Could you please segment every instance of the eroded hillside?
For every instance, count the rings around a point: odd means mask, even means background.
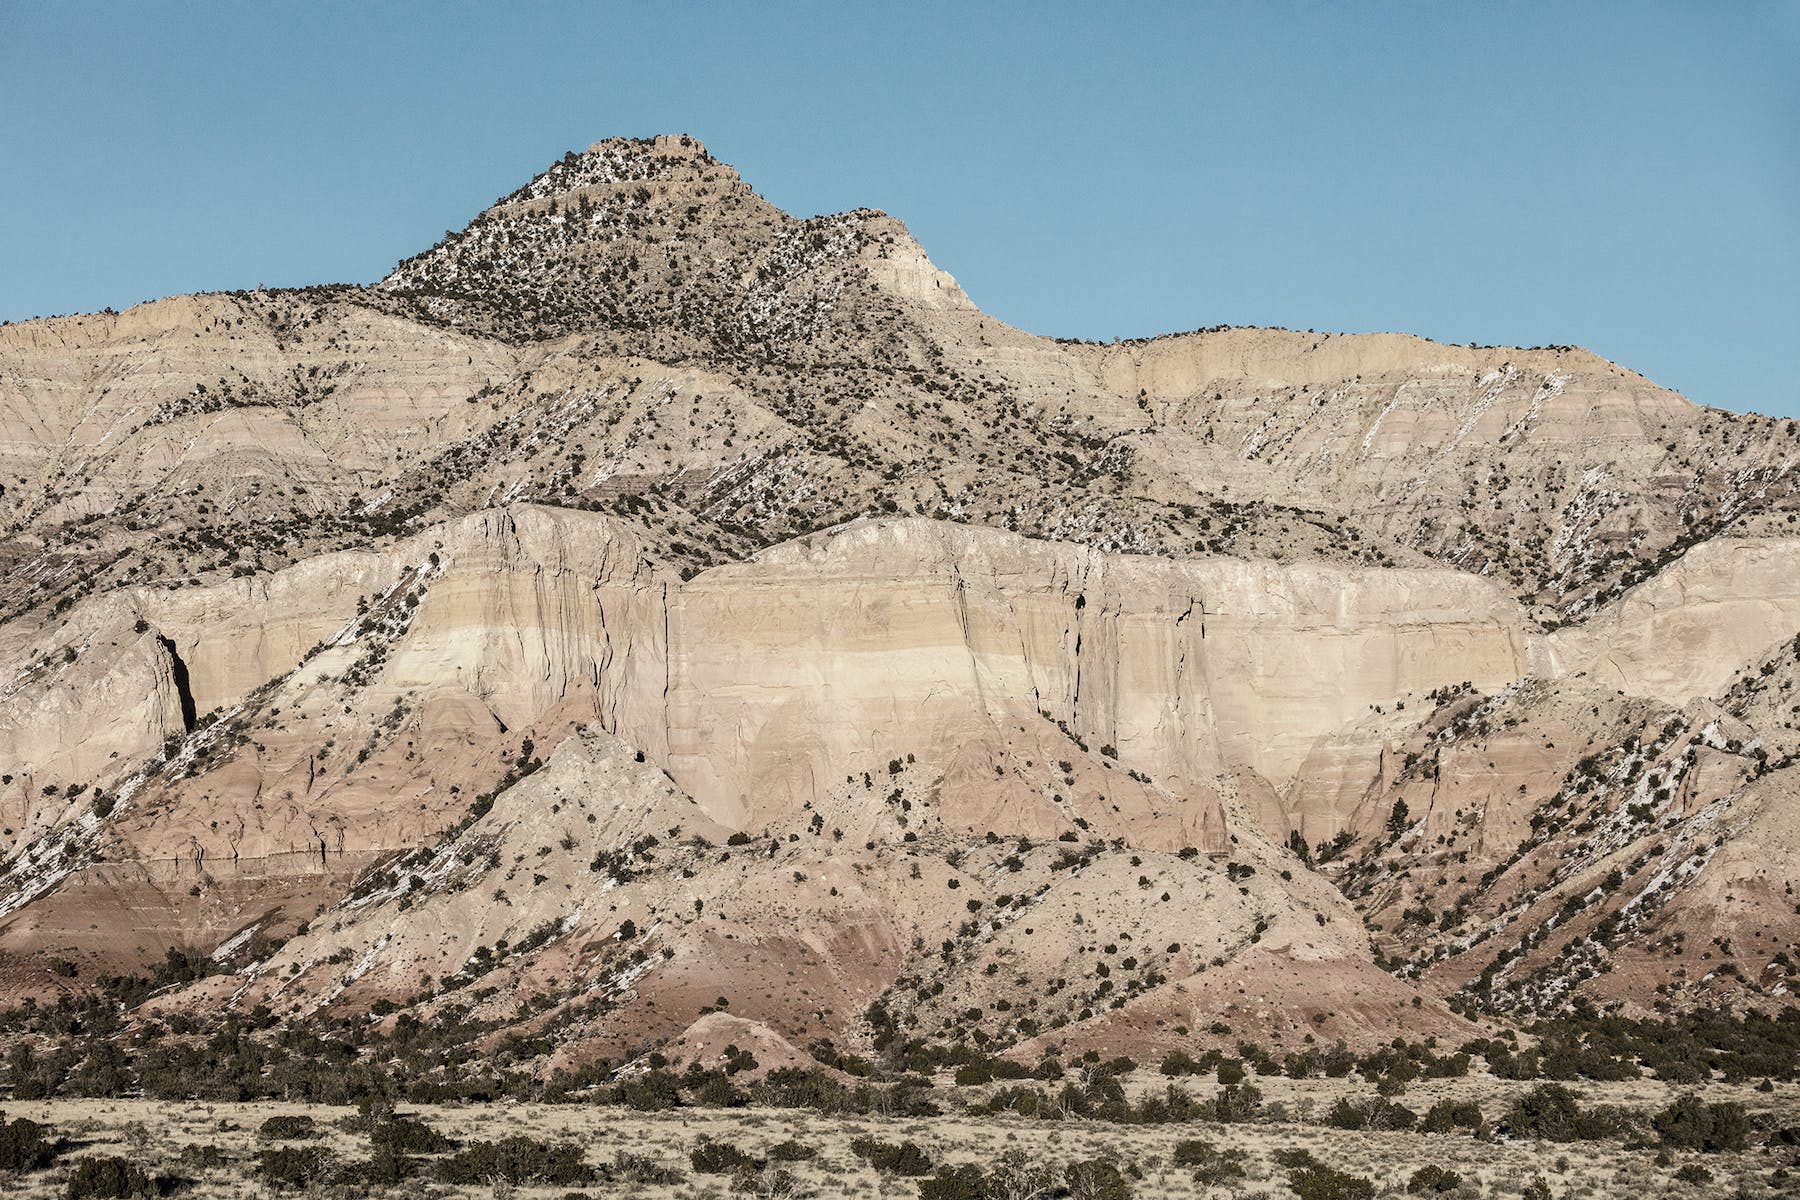
[[[1443,1034],[1597,1003],[1637,1013],[1723,1003],[1789,1007],[1797,939],[1794,644],[1800,625],[1796,424],[1705,409],[1578,349],[1449,347],[1412,338],[1226,328],[1107,346],[1036,339],[983,315],[892,218],[869,210],[800,220],[776,210],[690,138],[607,141],[565,159],[375,285],[201,296],[0,328],[0,973],[9,998],[83,991],[188,950],[212,965],[165,1002],[222,1012],[469,1014],[552,1044],[547,1064],[676,1040],[726,999],[776,1045],[968,1042],[1029,1057],[1053,1046],[1175,1050],[1253,1028],[1274,1046]]]

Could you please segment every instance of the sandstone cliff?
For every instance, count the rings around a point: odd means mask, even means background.
[[[1447,347],[1408,337],[1224,328],[1109,346],[1034,338],[983,315],[892,217],[868,210],[796,220],[687,138],[615,139],[569,156],[373,286],[179,297],[125,311],[0,327],[0,976],[9,995],[47,994],[191,945],[232,968],[193,1002],[303,1012],[397,1002],[430,1014],[478,989],[484,1013],[566,1033],[567,1049],[682,1034],[723,993],[769,1039],[867,1038],[870,1005],[935,1036],[1120,1047],[1185,1045],[1223,1013],[1282,1038],[1444,1033],[1593,999],[1635,1006],[1788,1002],[1794,911],[1793,646],[1800,627],[1794,424],[1703,409],[1580,349]],[[1732,973],[1709,969],[1719,940],[1736,946]]]

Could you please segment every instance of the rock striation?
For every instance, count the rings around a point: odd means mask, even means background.
[[[607,140],[564,159],[374,285],[178,297],[126,310],[0,328],[0,993],[44,998],[194,948],[223,973],[161,1002],[292,1015],[398,1006],[424,1017],[469,1004],[499,1027],[551,1034],[559,1064],[663,1039],[679,1059],[738,1032],[784,1061],[821,1037],[872,1045],[872,1011],[930,1038],[976,1038],[1028,1057],[1052,1044],[1138,1051],[1192,1046],[1216,1026],[1371,1043],[1422,1032],[1451,1036],[1594,1002],[1637,1010],[1791,1005],[1796,944],[1795,651],[1800,639],[1796,423],[1704,409],[1584,350],[1444,346],[1408,337],[1226,328],[1106,345],[1034,338],[985,316],[892,217],[868,210],[799,220],[776,209],[690,137]]]

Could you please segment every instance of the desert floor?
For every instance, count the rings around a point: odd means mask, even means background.
[[[343,1184],[313,1185],[310,1195],[545,1197],[620,1195],[696,1198],[732,1195],[732,1178],[691,1172],[688,1153],[706,1135],[758,1155],[789,1139],[818,1148],[817,1158],[783,1165],[792,1174],[791,1187],[777,1188],[770,1174],[758,1180],[760,1195],[912,1197],[918,1181],[879,1175],[848,1148],[856,1135],[916,1142],[938,1163],[989,1163],[1010,1149],[1055,1166],[1104,1154],[1137,1171],[1135,1196],[1294,1196],[1273,1154],[1302,1147],[1330,1166],[1376,1181],[1380,1193],[1403,1194],[1414,1170],[1431,1163],[1456,1171],[1465,1181],[1455,1196],[1518,1196],[1540,1174],[1557,1199],[1800,1195],[1799,1178],[1771,1178],[1796,1152],[1793,1147],[1722,1155],[1675,1154],[1659,1165],[1655,1146],[1628,1147],[1617,1141],[1571,1143],[1477,1141],[1463,1134],[1343,1131],[1313,1123],[1339,1096],[1369,1097],[1373,1090],[1361,1081],[1256,1079],[1268,1103],[1285,1105],[1289,1120],[1239,1125],[1196,1123],[1145,1126],[949,1114],[933,1118],[829,1117],[798,1110],[692,1108],[648,1115],[614,1107],[501,1103],[465,1106],[403,1105],[400,1111],[461,1142],[517,1135],[579,1142],[591,1164],[610,1162],[621,1152],[648,1157],[683,1173],[683,1182],[659,1185],[611,1183],[580,1189],[489,1184],[459,1188],[415,1178],[381,1192]],[[23,1197],[60,1196],[72,1162],[111,1153],[191,1181],[179,1194],[206,1198],[294,1195],[260,1181],[256,1168],[261,1152],[272,1145],[257,1130],[272,1115],[306,1113],[322,1126],[323,1138],[283,1145],[327,1145],[343,1162],[369,1157],[368,1137],[341,1127],[352,1110],[283,1103],[240,1104],[119,1100],[57,1100],[5,1104],[5,1115],[40,1121],[76,1143],[51,1169],[0,1181],[0,1194]],[[1178,1140],[1194,1138],[1246,1153],[1244,1179],[1205,1187],[1170,1159]],[[1439,1098],[1478,1099],[1492,1121],[1512,1093],[1528,1086],[1478,1078],[1416,1083],[1400,1099],[1420,1113]],[[1784,1126],[1800,1125],[1800,1084],[1781,1084],[1771,1094],[1717,1083],[1699,1091],[1705,1100],[1734,1100]],[[1655,1111],[1683,1091],[1651,1080],[1573,1086],[1585,1105],[1610,1104]],[[1697,1161],[1712,1177],[1698,1186],[1675,1180],[1675,1171]],[[224,1166],[201,1167],[191,1146],[221,1150]],[[1164,1085],[1153,1072],[1139,1071],[1134,1092]],[[1211,1083],[1188,1080],[1189,1091],[1204,1095]]]

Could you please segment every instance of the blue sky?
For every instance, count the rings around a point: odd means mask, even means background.
[[[695,133],[775,203],[802,216],[864,205],[896,214],[984,309],[1033,333],[1108,338],[1231,323],[1354,331],[1403,330],[1454,342],[1583,344],[1703,403],[1800,415],[1792,358],[1800,334],[1800,2],[1712,4],[532,4],[42,4],[0,0],[0,319],[117,306],[182,291],[374,279],[570,149],[612,134]]]

